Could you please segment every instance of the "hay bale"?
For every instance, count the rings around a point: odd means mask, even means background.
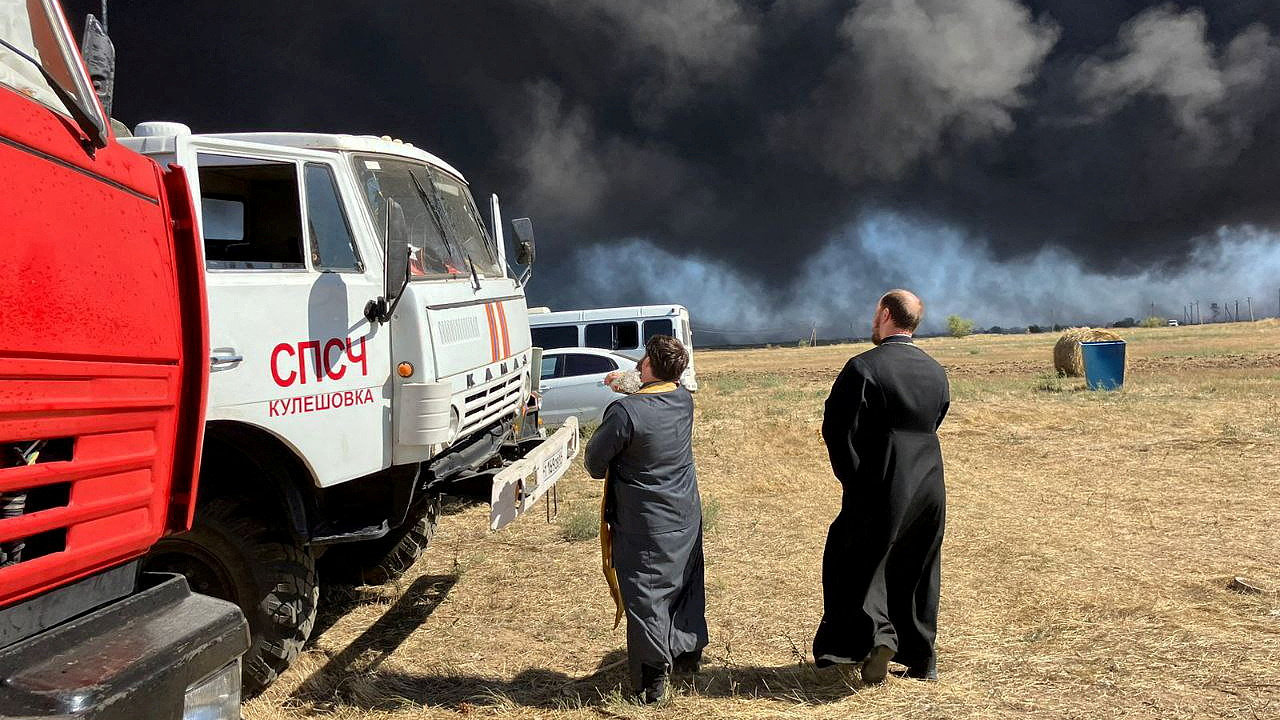
[[[1054,367],[1059,376],[1080,377],[1084,375],[1084,366],[1081,348],[1081,342],[1110,341],[1123,340],[1119,335],[1109,330],[1096,328],[1080,327],[1067,329],[1057,341],[1054,348]]]

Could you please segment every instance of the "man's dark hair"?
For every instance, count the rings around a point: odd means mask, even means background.
[[[663,335],[655,335],[648,340],[645,347],[646,355],[650,361],[650,368],[653,375],[661,380],[674,381],[678,380],[688,365],[688,354],[682,344],[674,337]]]
[[[887,310],[894,325],[908,332],[914,332],[917,328],[923,315],[924,309],[922,301],[914,294],[907,290],[895,289],[884,294],[880,300],[880,305]]]

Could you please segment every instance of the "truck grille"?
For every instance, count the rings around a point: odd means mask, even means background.
[[[0,607],[142,554],[164,531],[172,464],[171,443],[179,385],[177,365],[0,358],[0,496]]]
[[[518,372],[497,380],[472,392],[465,397],[464,410],[459,437],[464,437],[473,431],[487,426],[495,420],[513,414],[518,410],[522,388],[522,375]]]
[[[51,484],[0,493],[0,521],[10,520],[51,509],[65,507],[70,503],[71,482],[56,482]],[[59,438],[51,440],[32,440],[0,445],[0,469],[22,467],[53,462],[64,462],[70,460],[74,443],[72,438]],[[66,542],[66,529],[59,528],[23,537],[14,538],[0,543],[0,568],[6,567],[64,550]]]

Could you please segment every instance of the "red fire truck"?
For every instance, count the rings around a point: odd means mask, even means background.
[[[248,646],[248,625],[237,606],[191,592],[181,576],[140,573],[139,560],[163,535],[189,530],[194,510],[209,359],[202,251],[187,183],[181,168],[160,166],[118,144],[55,0],[0,0],[0,358],[0,718],[239,718],[240,656]]]

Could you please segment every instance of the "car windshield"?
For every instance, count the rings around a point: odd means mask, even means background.
[[[441,170],[423,163],[381,156],[357,155],[352,160],[377,231],[384,243],[389,207],[396,206],[403,212],[411,249],[410,272],[412,278],[469,277],[473,268],[479,277],[500,277],[502,273],[491,238],[479,216],[468,188],[464,183]]]
[[[0,38],[13,48],[0,44],[0,85],[6,86],[61,113],[68,115],[74,114],[33,62],[38,62],[67,93],[78,98],[84,107],[95,107],[83,95],[75,78],[77,71],[68,60],[67,51],[59,40],[61,33],[60,23],[47,3],[27,0],[0,0]]]

